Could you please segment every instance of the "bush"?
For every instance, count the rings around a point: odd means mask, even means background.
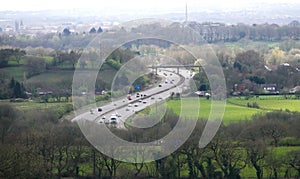
[[[258,104],[255,102],[252,104],[253,109],[254,108],[260,109],[258,108],[260,108]]]
[[[251,108],[255,108],[259,109],[260,108],[258,104],[256,102],[252,103],[252,104],[248,102],[247,105],[247,107]]]
[[[111,95],[110,97],[110,93],[106,93],[105,95],[101,95],[95,96],[95,101],[97,102],[106,100],[110,99]]]
[[[279,146],[300,146],[300,139],[295,137],[286,137],[284,138],[279,141]]]

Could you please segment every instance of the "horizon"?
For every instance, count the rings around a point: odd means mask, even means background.
[[[241,1],[237,2],[233,0],[222,1],[220,0],[213,0],[202,2],[204,1],[188,0],[183,1],[181,0],[170,1],[172,0],[160,1],[156,0],[150,1],[145,1],[142,3],[137,0],[132,0],[122,1],[118,0],[110,1],[97,1],[87,0],[83,2],[81,1],[70,1],[72,0],[60,1],[55,0],[53,1],[43,1],[43,3],[39,3],[39,1],[35,0],[22,1],[20,0],[13,1],[5,1],[4,5],[0,7],[0,12],[7,11],[35,11],[68,10],[84,9],[103,10],[113,13],[119,12],[122,13],[126,12],[131,13],[137,13],[141,12],[148,13],[150,12],[157,13],[184,12],[186,4],[188,5],[188,10],[191,12],[195,12],[203,10],[220,10],[225,11],[246,10],[251,7],[254,7],[263,5],[267,5],[270,7],[275,5],[286,4],[296,4],[300,5],[300,2],[296,0],[291,0],[287,2],[283,2],[280,0],[265,0],[261,1],[257,0],[251,1]]]

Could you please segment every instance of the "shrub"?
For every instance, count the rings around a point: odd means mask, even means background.
[[[279,146],[300,146],[300,139],[295,137],[286,137],[284,138],[279,141]]]

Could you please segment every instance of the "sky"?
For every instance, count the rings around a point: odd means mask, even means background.
[[[184,11],[186,2],[190,9],[201,8],[209,8],[213,9],[216,8],[231,9],[246,8],[249,3],[256,3],[260,4],[263,2],[271,4],[274,3],[296,3],[300,5],[299,0],[288,0],[284,1],[280,0],[204,0],[206,1],[200,0],[50,0],[0,0],[0,11],[12,10],[13,11],[29,11],[46,10],[67,9],[90,8],[103,9],[110,10],[133,10],[137,11],[140,10],[144,10],[167,11],[182,10]]]

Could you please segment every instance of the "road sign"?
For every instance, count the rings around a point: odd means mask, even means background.
[[[140,85],[137,84],[134,86],[135,90],[140,90]]]

